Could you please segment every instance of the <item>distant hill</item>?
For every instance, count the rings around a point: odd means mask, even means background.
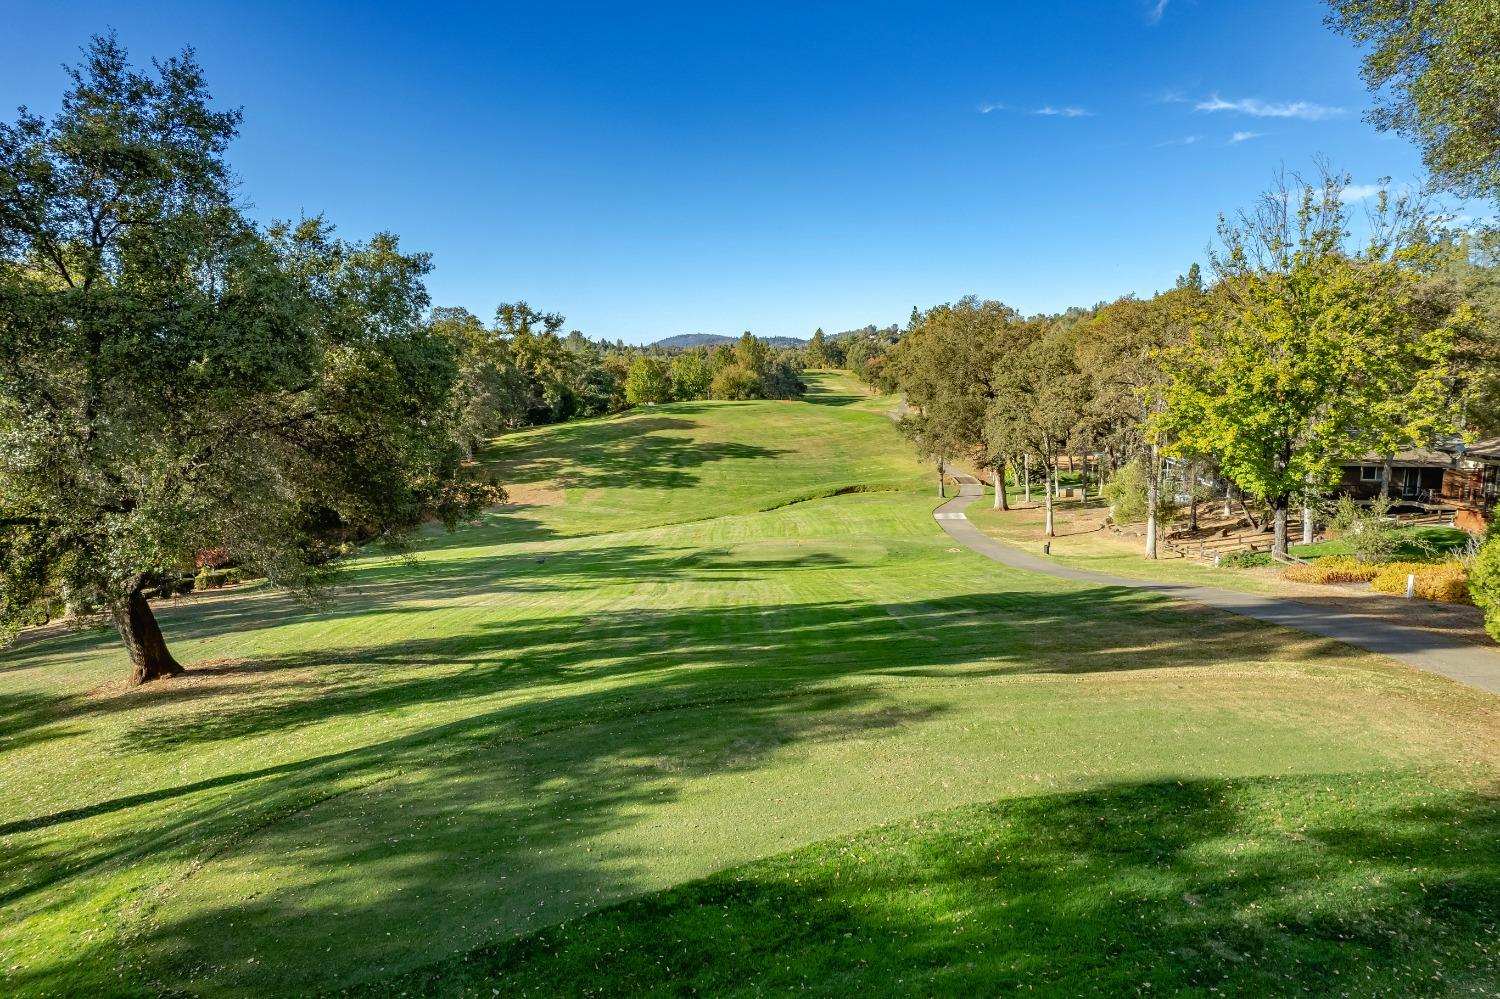
[[[732,344],[738,340],[738,336],[698,333],[676,335],[662,339],[649,345],[653,347],[684,349],[722,344]],[[770,337],[762,339],[772,346],[778,348],[791,348],[806,347],[808,340],[790,337]]]
[[[689,348],[703,346],[712,346],[721,343],[732,343],[735,338],[722,335],[698,333],[674,335],[654,342],[649,346],[668,348]]]

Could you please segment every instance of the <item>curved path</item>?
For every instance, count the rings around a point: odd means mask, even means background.
[[[968,522],[963,510],[985,495],[983,485],[971,475],[949,471],[960,486],[960,495],[936,509],[934,519],[952,538],[981,555],[1009,566],[1079,582],[1149,591],[1312,633],[1393,658],[1409,665],[1500,694],[1500,653],[1432,632],[1350,614],[1286,598],[1245,593],[1206,586],[1140,580],[1066,566],[1046,558],[1035,556],[994,540]]]

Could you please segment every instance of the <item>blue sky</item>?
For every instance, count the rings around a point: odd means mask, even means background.
[[[433,301],[490,316],[498,302],[525,298],[591,335],[641,342],[688,331],[790,335],[904,321],[910,309],[975,293],[1035,313],[1166,288],[1211,242],[1217,214],[1250,203],[1280,165],[1305,170],[1319,153],[1366,184],[1384,175],[1420,182],[1420,158],[1407,142],[1378,134],[1360,117],[1369,104],[1351,43],[1323,26],[1324,5],[1308,0],[1061,0],[1055,3],[442,4],[90,3],[12,5],[0,41],[0,104],[51,112],[84,36],[113,25],[138,62],[193,44],[221,104],[243,107],[246,121],[230,156],[256,217],[324,213],[351,239],[385,228],[434,256]]]

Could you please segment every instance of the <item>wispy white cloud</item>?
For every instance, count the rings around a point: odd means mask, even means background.
[[[1361,201],[1375,197],[1388,188],[1378,184],[1351,184],[1343,188],[1340,195],[1342,200],[1347,203]]]
[[[1157,148],[1177,146],[1197,145],[1201,140],[1201,136],[1195,135],[1191,135],[1156,143]]]
[[[982,114],[988,114],[995,111],[1008,109],[1003,103],[983,103],[977,106],[978,112]]]
[[[1263,137],[1265,133],[1250,131],[1235,131],[1228,141],[1231,144],[1236,144],[1258,138]]]
[[[1087,117],[1092,116],[1092,112],[1082,108],[1074,106],[1055,107],[1050,104],[1036,109],[1031,113],[1044,116],[1057,116],[1071,118]]]
[[[1215,95],[1209,99],[1198,101],[1195,105],[1195,110],[1205,112],[1234,112],[1256,117],[1297,119],[1315,121],[1343,114],[1344,108],[1321,105],[1307,101],[1281,102],[1266,101],[1258,98],[1245,98],[1234,100],[1227,100]]]
[[[1156,24],[1161,21],[1169,4],[1170,0],[1158,0],[1150,6],[1147,15],[1147,19],[1149,23]]]

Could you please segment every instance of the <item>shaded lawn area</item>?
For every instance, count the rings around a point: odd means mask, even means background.
[[[956,549],[931,519],[931,492],[848,495],[791,503],[775,457],[727,457],[695,466],[756,469],[715,501],[740,509],[682,523],[702,485],[641,487],[605,515],[634,528],[590,534],[597,498],[572,489],[559,502],[511,510],[405,557],[361,560],[332,608],[307,608],[272,590],[231,592],[171,606],[162,625],[190,674],[133,692],[117,686],[125,659],[110,635],[74,634],[6,649],[0,670],[0,994],[287,996],[354,987],[464,960],[540,992],[548,978],[593,987],[572,971],[498,957],[510,941],[556,951],[546,933],[638,897],[649,907],[750,871],[793,870],[710,916],[732,920],[801,973],[843,962],[842,942],[805,922],[861,919],[882,948],[881,922],[825,892],[794,899],[777,885],[828,879],[821,858],[878,825],[900,863],[885,877],[893,928],[935,942],[953,925],[1019,948],[991,901],[930,902],[956,890],[924,816],[952,808],[957,839],[991,844],[1029,810],[1087,795],[1166,788],[1161,835],[1205,829],[1184,816],[1261,779],[1326,781],[1330,822],[1379,840],[1397,806],[1481,801],[1497,761],[1496,699],[1319,639],[1139,593],[1028,576]],[[802,438],[859,430],[824,470],[829,481],[878,485],[889,471],[918,475],[876,400],[839,391],[840,402],[707,405],[690,416],[702,441],[800,454],[807,485],[823,455]],[[1055,835],[1004,839],[1014,862],[1039,874],[1060,865]],[[1259,843],[1258,811],[1215,808],[1211,826]],[[1233,880],[1246,853],[1215,847],[1202,855],[1202,876]],[[1449,871],[1450,855],[1412,852],[1409,876],[1433,885]],[[693,982],[757,981],[722,950]],[[1130,910],[1099,909],[1093,920],[1112,935],[1136,933]],[[1350,854],[1348,877],[1374,888],[1385,862]],[[776,894],[806,918],[765,937]],[[1040,969],[1073,974],[1061,950],[1042,952]],[[1409,947],[1441,949],[1445,936],[1413,932]],[[1189,800],[1170,797],[1178,783],[1211,789]],[[1105,862],[1078,854],[1089,881]],[[871,971],[861,988],[897,988]],[[1210,948],[1209,930],[1182,930]],[[1171,865],[1194,856],[1185,841]]]
[[[1422,773],[1125,782],[1077,793],[1041,795],[928,815],[823,843],[597,912],[524,939],[493,946],[352,993],[360,996],[573,995],[989,995],[1031,990],[1045,995],[1204,994],[1253,996],[1491,994],[1500,975],[1500,801],[1491,796],[1435,785]]]

